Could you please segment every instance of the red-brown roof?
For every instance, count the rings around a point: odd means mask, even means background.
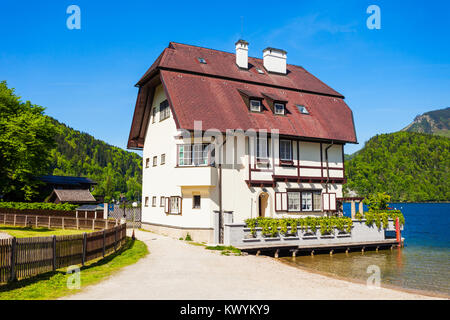
[[[165,89],[178,128],[190,130],[194,129],[194,121],[202,121],[203,130],[218,129],[224,132],[228,129],[267,129],[265,130],[278,129],[282,135],[357,143],[352,113],[344,101],[343,96],[307,72],[302,67],[287,65],[288,75],[282,75],[267,73],[262,64],[262,59],[249,58],[250,67],[248,71],[240,69],[236,66],[234,54],[215,50],[174,43],[170,43],[138,83],[141,88],[140,97],[152,78],[152,86],[161,81]],[[143,137],[147,124],[144,119],[148,119],[143,114],[150,112],[143,97],[138,98],[128,144],[128,148],[143,148]],[[241,93],[263,98],[264,111],[260,113],[249,112]],[[286,101],[287,116],[274,115],[268,104],[268,99]],[[298,110],[297,104],[306,106],[310,115],[301,114]],[[206,64],[199,63],[198,58],[206,59]],[[259,74],[256,68],[264,70],[264,74]]]

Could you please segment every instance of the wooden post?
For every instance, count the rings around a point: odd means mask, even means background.
[[[358,210],[360,214],[363,214],[363,203],[361,200],[359,203],[359,210]]]
[[[87,219],[87,211],[85,211],[85,219]]]
[[[279,256],[279,249],[276,249],[274,256],[276,258],[280,257]]]
[[[11,268],[10,281],[14,281],[16,277],[15,274],[15,267],[17,252],[17,248],[16,237],[14,237],[12,238],[11,249]]]
[[[37,229],[38,225],[38,216],[36,216],[36,223],[35,224]]]
[[[105,256],[105,252],[106,240],[106,231],[104,228],[103,233],[103,257]]]
[[[29,216],[25,215],[25,219],[24,224],[25,228],[27,225],[27,217]]]
[[[333,254],[333,249],[329,251],[331,252],[329,253],[331,257]]]
[[[257,249],[256,256],[259,256],[261,252],[262,251],[258,250]]]
[[[79,220],[80,219],[76,218],[76,227],[78,231],[79,229]]]
[[[14,221],[13,225],[16,226],[16,216],[14,213]]]
[[[103,229],[108,229],[108,220],[105,220],[105,228]]]
[[[92,223],[92,230],[95,230],[95,221],[93,218]]]
[[[350,248],[347,248],[345,252],[347,255],[350,250]]]
[[[115,236],[114,249],[116,252],[117,248],[117,228],[115,228]]]
[[[53,251],[53,271],[57,270],[56,269],[56,263],[57,259],[56,252],[56,237],[57,236],[53,235],[53,243],[52,247]]]
[[[84,266],[86,258],[87,242],[87,233],[83,233],[83,240],[82,257],[82,265]]]
[[[314,250],[311,251],[311,256],[314,256]]]
[[[64,231],[65,227],[64,229],[64,224],[65,220],[63,216],[62,218],[62,228]]]
[[[293,250],[292,253],[292,257],[295,258],[297,253],[297,250]]]

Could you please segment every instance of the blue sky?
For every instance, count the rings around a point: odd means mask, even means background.
[[[448,106],[450,99],[450,49],[449,22],[450,2],[446,1],[290,1],[157,1],[44,1],[25,3],[16,1],[2,0],[0,15],[0,80],[6,80],[23,99],[45,107],[48,114],[74,128],[91,134],[111,144],[125,148],[129,132],[137,91],[134,85],[170,41],[185,43],[233,52],[235,40],[242,38],[250,42],[250,56],[261,57],[263,48],[270,46],[288,50],[288,63],[302,66],[345,96],[347,104],[353,109],[359,145],[347,145],[345,151],[350,154],[362,147],[364,142],[375,134],[398,131],[411,122],[415,116],[427,111]],[[66,26],[67,6],[77,4],[81,10],[81,30],[69,30]],[[381,30],[369,30],[366,25],[368,5],[377,4],[381,10]]]

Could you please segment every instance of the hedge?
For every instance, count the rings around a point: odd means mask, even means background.
[[[63,204],[45,203],[37,203],[15,202],[0,202],[0,208],[14,209],[23,210],[51,210],[68,211],[72,211],[74,210],[79,206],[77,205],[65,203]]]

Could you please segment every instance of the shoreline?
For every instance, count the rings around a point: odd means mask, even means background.
[[[362,285],[367,285],[364,281],[360,279],[342,276],[310,268],[300,265],[284,260],[277,260],[282,264],[297,268],[303,271],[324,276],[333,279],[354,283]],[[431,291],[418,289],[408,288],[401,287],[389,284],[381,283],[380,286],[381,288],[403,292],[410,294],[427,296],[428,297],[444,299],[450,299],[450,295],[446,295],[445,293]]]

